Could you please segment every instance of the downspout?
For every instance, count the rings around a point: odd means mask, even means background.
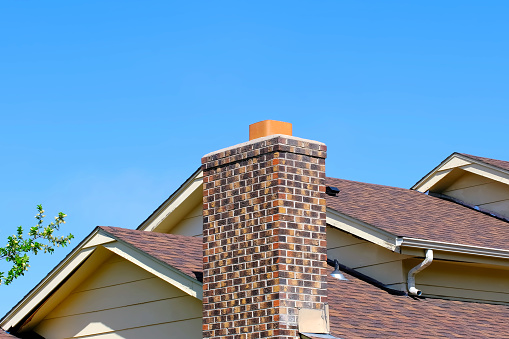
[[[410,295],[420,296],[423,292],[415,287],[415,275],[431,264],[433,260],[433,250],[429,249],[427,250],[426,251],[426,256],[423,262],[411,269],[408,274],[407,283],[408,291]]]

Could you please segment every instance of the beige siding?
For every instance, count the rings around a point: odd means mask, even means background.
[[[423,295],[449,298],[456,299],[463,299],[486,302],[498,302],[509,303],[509,269],[502,269],[499,267],[490,267],[486,265],[461,263],[455,262],[434,261],[431,265],[421,272],[416,275],[416,287],[423,291]],[[404,267],[405,275],[413,267],[419,264],[423,260],[409,259],[404,261]]]
[[[90,277],[80,285],[58,306],[54,309],[35,327],[35,331],[47,339],[82,338],[154,338],[201,338],[201,315],[202,311],[201,302],[169,284],[143,270],[137,266],[117,256],[115,256],[106,262]]]
[[[391,251],[378,245],[374,244],[332,227],[327,227],[327,254],[329,259],[336,259],[343,264],[380,281],[385,284],[398,284],[406,281],[403,273],[402,260],[409,257]]]
[[[199,204],[183,219],[180,222],[167,232],[168,233],[190,236],[201,236],[203,231],[203,205]]]
[[[196,212],[202,208],[203,200],[203,193],[201,179],[197,179],[194,183],[194,188],[190,188],[180,196],[175,197],[175,200],[163,210],[159,212],[159,214],[145,230],[149,230],[154,232],[167,233],[173,233],[173,230],[182,222],[190,217],[197,216]],[[200,227],[199,233],[193,234],[194,235],[203,233]]]
[[[509,217],[509,186],[499,182],[471,173],[465,173],[450,186],[441,193],[455,198],[470,204],[475,205],[503,216]]]

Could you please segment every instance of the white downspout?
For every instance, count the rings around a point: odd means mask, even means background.
[[[407,283],[408,291],[410,295],[414,295],[419,296],[422,294],[422,291],[417,289],[415,286],[415,275],[431,264],[433,260],[433,250],[429,249],[427,250],[426,251],[426,256],[423,262],[411,269],[408,274]]]

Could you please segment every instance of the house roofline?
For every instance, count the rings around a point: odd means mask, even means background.
[[[475,246],[462,244],[443,242],[416,238],[404,237],[400,237],[398,240],[398,247],[406,247],[424,249],[431,249],[440,251],[472,255],[506,259],[509,259],[509,250]]]
[[[170,205],[183,193],[198,179],[199,179],[202,174],[201,166],[187,179],[183,183],[161,204],[135,229],[138,230],[146,230],[149,225]]]
[[[101,245],[111,252],[118,255],[160,278],[175,286],[190,295],[201,300],[202,298],[199,289],[201,289],[202,283],[159,259],[154,257],[112,234],[98,226],[83,240],[31,290],[13,307],[0,320],[0,328],[7,331],[16,326],[50,297],[55,289],[59,288],[62,283],[91,256],[97,247]]]
[[[331,226],[388,249],[397,253],[402,253],[402,248],[432,249],[444,252],[478,256],[501,259],[509,259],[509,250],[501,249],[438,241],[417,238],[398,236],[374,226],[359,220],[328,207],[327,210],[327,224]]]
[[[453,158],[458,158],[492,170],[498,172],[504,176],[509,178],[509,171],[506,170],[497,166],[492,165],[477,159],[468,156],[462,153],[454,152],[445,159],[437,166],[434,168],[424,176],[416,183],[409,189],[413,190],[417,190],[421,187],[433,177],[445,164]]]
[[[78,259],[79,262],[75,263],[76,267],[89,257],[93,250],[92,248],[80,258],[77,258],[82,251],[84,248],[82,247],[99,233],[100,229],[98,226],[84,239],[61,261],[34,287],[15,305],[0,319],[0,327],[7,331],[15,325],[10,324],[13,317],[24,308],[28,306],[27,304],[52,280],[60,272],[67,266],[71,264],[74,260]],[[51,289],[44,297],[43,299],[49,294],[50,294],[53,289]],[[9,328],[5,327],[9,324]]]

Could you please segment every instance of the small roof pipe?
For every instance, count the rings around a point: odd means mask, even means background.
[[[411,269],[408,274],[407,283],[408,293],[411,295],[420,296],[422,295],[422,291],[417,289],[415,286],[415,275],[424,269],[432,263],[433,259],[433,250],[429,249],[427,250],[426,251],[426,256],[423,262]]]

